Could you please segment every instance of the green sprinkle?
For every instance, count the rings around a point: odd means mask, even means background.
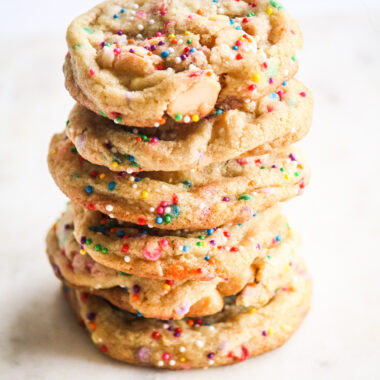
[[[293,174],[297,177],[301,174],[298,172],[296,172]]]
[[[272,258],[271,255],[267,255],[267,259],[271,260],[270,259]]]
[[[95,251],[97,251],[97,252],[101,250],[101,245],[100,244],[96,244],[94,247]]]
[[[244,194],[240,196],[239,199],[240,200],[252,200],[252,197],[251,196],[247,194]]]
[[[108,118],[108,116],[102,111],[100,111],[100,115],[106,118]]]
[[[67,120],[66,122],[66,126],[68,126],[70,122],[70,120]]]
[[[246,16],[249,17],[254,17],[255,15],[255,13],[251,12]]]
[[[88,33],[91,34],[95,33],[94,32],[91,28],[87,27],[82,28]]]
[[[70,151],[72,152],[70,153],[75,153],[73,154],[77,153],[77,148],[76,147],[72,147]]]
[[[292,61],[296,61],[296,57],[294,56],[291,57]]]
[[[182,120],[183,116],[180,114],[176,114],[175,116],[175,120],[179,121]]]
[[[191,38],[190,40],[189,38],[187,41],[187,44],[191,44],[192,42]]]
[[[206,238],[204,237],[206,236],[202,235],[198,237],[200,240],[204,240]]]
[[[107,248],[103,248],[102,251],[103,254],[107,254],[108,253],[108,249]]]
[[[148,139],[149,138],[145,135],[141,136],[141,137],[143,141],[147,141]]]
[[[282,167],[280,170],[282,172],[286,171],[284,170],[286,169]]]
[[[201,246],[202,244],[202,242],[197,242],[196,244],[197,246]]]
[[[123,117],[119,116],[114,120],[118,123],[120,123],[122,120],[122,118]]]
[[[263,165],[260,169],[264,170],[265,169],[267,168],[264,166]]]
[[[171,221],[171,216],[170,215],[166,215],[164,218],[165,223],[170,223]]]
[[[89,239],[86,240],[86,245],[91,245],[93,241],[90,237]]]
[[[121,271],[119,273],[124,276],[126,276],[130,277],[132,275]]]

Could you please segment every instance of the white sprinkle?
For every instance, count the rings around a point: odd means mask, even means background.
[[[179,39],[177,42],[177,46],[179,44],[183,44],[184,40],[183,42],[183,39]]]
[[[129,19],[131,21],[135,20],[134,19],[134,16],[130,16]],[[133,14],[134,14],[134,13],[133,12]]]
[[[132,174],[133,172],[134,171],[130,168],[127,168],[126,172],[129,174]]]
[[[176,361],[174,360],[170,360],[169,363],[170,366],[174,366],[176,363]]]
[[[141,35],[140,33],[136,35],[137,40],[138,39],[142,39],[143,38],[142,33]]]
[[[138,130],[139,129],[135,128],[131,131],[135,134],[138,134]]]
[[[155,128],[159,127],[160,124],[157,122],[155,122],[154,125],[154,127],[157,127]]]
[[[169,73],[171,73],[175,70],[171,67],[169,67],[165,70]]]
[[[142,24],[139,24],[137,27],[138,30],[141,31],[145,28],[144,27]]]
[[[149,224],[146,226],[151,229],[152,227],[153,229],[153,226]]]
[[[166,330],[169,326],[169,324],[165,323],[163,325],[164,330],[165,328]]]
[[[170,47],[169,49],[168,47],[168,51],[171,53],[175,52],[174,51],[174,48]]]
[[[129,256],[125,256],[124,259],[125,262],[128,263],[132,260],[131,259]]]
[[[181,63],[181,58],[180,57],[176,57],[175,59],[175,63],[177,64]]]
[[[179,349],[180,352],[182,353],[186,351],[186,348],[183,346],[182,345]]]
[[[128,178],[130,179],[129,180],[132,182],[136,181],[134,180],[136,179],[132,176]]]
[[[109,216],[112,220],[114,217],[114,215],[113,214],[109,214]]]
[[[107,211],[112,212],[114,208],[112,205],[107,205],[106,208]]]
[[[155,211],[154,207],[152,207],[148,210],[151,212],[154,212]]]
[[[190,123],[191,120],[189,116],[185,116],[183,120],[184,120],[185,123]]]
[[[296,131],[297,130],[293,127],[292,126],[291,133],[293,133],[293,135]]]
[[[138,9],[139,7],[139,5],[135,3],[132,5],[133,10],[134,9]]]
[[[196,340],[195,343],[198,348],[202,348],[204,346],[204,342],[199,340]]]
[[[213,365],[214,364],[214,360],[209,360],[208,364],[209,362],[209,365]]]
[[[194,65],[194,64],[190,64],[189,66],[189,70],[194,70],[198,68]]]
[[[157,366],[159,367],[162,367],[164,364],[165,363],[161,360],[157,362]]]
[[[112,153],[117,153],[117,149],[114,147],[112,147],[111,150]]]
[[[149,25],[150,23],[151,25],[155,23],[155,20],[154,19],[150,19],[149,21]]]
[[[214,331],[215,329],[216,328],[212,325],[210,325],[209,328],[211,331]]]
[[[235,60],[235,55],[233,54],[232,53],[229,57],[229,59],[233,60],[234,58]]]
[[[166,207],[164,211],[165,211],[166,214],[170,214],[172,210],[171,211],[171,207]]]
[[[137,184],[135,183],[131,186],[135,189],[137,188]]]

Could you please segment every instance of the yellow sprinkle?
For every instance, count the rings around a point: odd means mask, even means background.
[[[119,164],[117,161],[113,161],[112,163],[112,167],[115,168],[116,168],[120,165]]]
[[[102,172],[99,176],[100,179],[104,179],[106,175],[103,173]]]
[[[257,309],[255,308],[251,308],[248,312],[249,314],[253,314],[257,312]]]
[[[289,271],[290,267],[290,266],[288,263],[285,267],[285,270],[288,271]]]
[[[186,358],[185,357],[181,357],[180,356],[179,361],[183,363],[184,362],[186,362]]]
[[[287,174],[285,174],[284,177],[286,180],[289,180],[289,175]]]
[[[149,197],[149,192],[147,191],[142,191],[141,194],[141,198],[145,199]]]
[[[243,41],[244,39],[241,35],[238,39],[238,40]]]
[[[271,15],[273,13],[273,9],[269,7],[266,9],[266,13],[269,15]]]
[[[172,39],[176,36],[174,34],[170,34],[168,37],[170,39]]]
[[[191,34],[190,33],[189,31],[185,31],[185,33],[183,33],[187,36]]]
[[[53,155],[57,153],[57,151],[55,150],[51,150],[50,154],[51,153]]]
[[[195,122],[198,122],[199,120],[199,116],[195,114],[195,115],[192,116],[192,120]]]
[[[163,283],[163,289],[166,290],[170,290],[171,286],[170,285],[165,283],[164,285]]]
[[[212,21],[216,21],[217,19],[217,17],[215,16],[209,17],[209,20]]]
[[[252,75],[252,79],[255,83],[259,83],[261,81],[261,77],[260,73],[256,73]]]
[[[274,332],[270,329],[267,330],[268,335],[270,335]]]
[[[82,255],[86,255],[86,251],[84,249],[80,249],[80,254]]]

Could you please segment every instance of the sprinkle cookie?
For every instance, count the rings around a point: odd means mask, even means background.
[[[203,230],[184,230],[174,231],[158,229],[148,229],[127,223],[117,222],[95,211],[85,211],[81,208],[75,207],[74,223],[76,240],[81,244],[81,248],[97,262],[113,269],[143,277],[176,281],[195,279],[203,281],[209,281],[215,278],[226,279],[237,281],[251,276],[250,268],[256,257],[264,255],[261,251],[273,248],[288,239],[293,240],[291,231],[288,226],[286,218],[282,216],[277,207],[266,210],[242,224],[225,226],[219,228]]]
[[[277,202],[286,200],[300,194],[309,181],[309,171],[303,160],[302,155],[291,147],[282,149],[271,155],[259,157],[252,157],[215,164],[197,171],[168,172],[143,172],[138,174],[123,172],[114,172],[86,161],[78,154],[76,149],[63,133],[53,137],[50,148],[49,161],[49,168],[57,184],[66,195],[76,203],[87,209],[100,211],[121,220],[143,225],[171,230],[187,228],[197,229],[202,228],[213,228],[224,224],[245,222],[255,213],[271,206]]]
[[[196,168],[246,155],[259,155],[270,152],[274,149],[295,143],[308,133],[311,123],[313,100],[311,95],[305,86],[295,79],[284,84],[277,91],[239,110],[220,110],[214,115],[188,126],[179,124],[169,119],[162,127],[138,129],[120,126],[77,105],[73,109],[69,117],[66,132],[80,154],[90,162],[107,167],[114,171],[176,171]]]
[[[251,257],[251,265],[241,265],[245,254],[241,253],[243,258],[237,259],[235,267],[231,271],[231,276],[226,278],[217,278],[207,281],[191,280],[187,281],[157,280],[137,277],[124,272],[114,270],[97,263],[81,249],[74,237],[72,210],[70,206],[47,236],[47,253],[56,275],[71,286],[90,293],[101,296],[120,308],[149,318],[172,319],[178,319],[188,316],[196,317],[213,314],[220,311],[224,304],[224,297],[241,292],[237,299],[237,304],[258,307],[264,306],[272,297],[275,290],[288,283],[297,268],[293,264],[299,257],[297,251],[298,243],[292,232],[281,243],[273,244],[267,249],[257,250],[252,247],[252,243],[244,248]],[[228,261],[223,264],[228,265]]]
[[[104,2],[73,21],[67,32],[68,53],[65,65],[66,87],[75,99],[87,108],[99,114],[105,115],[120,124],[142,127],[151,127],[164,123],[167,116],[179,123],[189,123],[198,121],[213,112],[216,108],[235,107],[259,98],[273,91],[285,80],[292,78],[298,70],[296,53],[302,46],[302,35],[296,23],[277,1],[267,0],[254,1],[218,0],[197,1],[191,0],[114,0]]]
[[[288,340],[299,326],[310,308],[311,290],[311,282],[301,262],[297,266],[297,273],[288,284],[277,290],[268,304],[261,308],[248,308],[236,305],[235,297],[230,298],[223,311],[208,317],[196,318],[187,318],[177,321],[162,321],[155,319],[145,319],[113,307],[102,298],[68,288],[64,290],[74,310],[89,332],[93,343],[104,353],[115,359],[142,366],[152,366],[173,369],[186,369],[234,364],[279,347]]]

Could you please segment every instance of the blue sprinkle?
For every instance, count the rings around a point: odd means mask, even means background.
[[[211,260],[210,259],[210,256],[205,256],[204,260],[205,259],[207,261]]]
[[[148,231],[145,229],[140,232],[143,234],[148,234]]]
[[[143,315],[139,312],[137,312],[137,316],[139,317],[143,317]]]
[[[235,24],[235,20],[234,19],[230,19],[230,23],[231,25]]]
[[[129,287],[127,286],[124,287],[125,290],[129,290]]]
[[[268,95],[269,97],[270,98],[274,100],[279,100],[279,95],[276,93],[274,92]]]
[[[214,230],[212,229],[208,229],[207,232],[208,235],[212,235],[214,232]]]
[[[279,235],[276,236],[276,241],[279,242],[281,241],[281,236]]]
[[[183,180],[183,184],[188,187],[191,187],[192,185],[193,184],[189,181],[185,180],[184,182]]]
[[[119,231],[118,230],[117,235],[119,238],[123,238],[125,236],[125,232],[123,231]]]
[[[116,184],[117,183],[113,181],[109,183],[108,186],[109,190],[112,191],[115,189]]]
[[[93,187],[91,186],[87,186],[85,189],[86,193],[88,194],[92,194],[93,192]]]
[[[214,3],[218,3],[218,0],[213,0]]]
[[[194,47],[190,49],[190,53],[193,53],[197,51]]]
[[[235,45],[231,48],[234,50],[238,50],[238,46],[236,45]]]
[[[171,206],[172,208],[172,213],[174,217],[178,217],[180,212],[179,211],[179,207],[177,205],[173,205]]]
[[[189,247],[187,246],[183,246],[183,249],[181,249],[185,252],[189,252]]]
[[[168,51],[164,51],[161,53],[161,57],[163,58],[167,58],[170,54],[170,52]]]
[[[284,86],[287,86],[287,81],[285,81],[281,84]]]
[[[223,112],[223,110],[221,109],[216,109],[215,113],[218,115],[222,114]]]
[[[135,160],[134,156],[128,155],[128,159],[132,162],[136,161]]]
[[[159,216],[157,217],[156,218],[156,223],[158,224],[162,224],[163,222],[163,218]]]
[[[114,14],[113,18],[116,19],[120,17],[116,14]]]
[[[122,8],[120,11],[120,13],[124,13],[125,12],[125,8]]]
[[[242,30],[242,27],[240,26],[236,26],[236,28],[234,29],[238,30]]]
[[[135,180],[135,182],[140,182],[142,179],[140,177],[136,177]]]
[[[258,214],[256,211],[253,215],[253,217],[256,217]]]

